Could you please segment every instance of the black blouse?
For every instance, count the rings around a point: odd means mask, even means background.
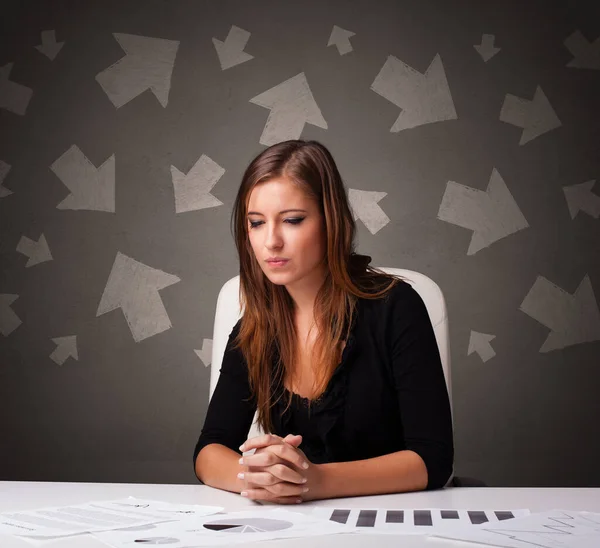
[[[283,412],[287,404],[288,391],[280,385],[278,395],[284,394],[272,409],[273,433],[283,437],[289,434],[302,434],[303,438],[300,448],[312,463],[339,462],[367,459],[406,449],[412,450],[422,457],[428,472],[427,490],[443,487],[452,475],[454,454],[451,409],[439,353],[432,325],[422,299],[409,283],[401,281],[381,299],[358,299],[356,314],[341,360],[322,396],[308,407],[308,400],[295,393],[289,410]],[[193,454],[194,463],[201,449],[211,443],[219,443],[239,453],[239,446],[246,440],[256,409],[256,403],[250,392],[246,363],[240,349],[232,349],[232,342],[240,327],[240,319],[232,330],[225,350],[219,379],[208,407],[204,425]]]

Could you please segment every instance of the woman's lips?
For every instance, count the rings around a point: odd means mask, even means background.
[[[274,268],[285,266],[289,261],[290,260],[284,260],[280,261],[267,261],[267,264],[270,266]]]

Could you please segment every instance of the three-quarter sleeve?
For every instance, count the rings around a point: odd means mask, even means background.
[[[196,459],[201,449],[212,443],[222,444],[239,453],[239,446],[246,440],[256,409],[256,402],[251,393],[246,361],[240,349],[233,349],[233,341],[241,326],[241,320],[238,321],[231,332],[224,352],[220,375],[208,407],[203,427],[193,453],[193,461],[195,466]]]
[[[453,472],[454,452],[452,418],[449,397],[434,331],[425,304],[415,289],[407,283],[403,283],[392,289],[392,309],[390,317],[393,374],[403,428],[406,448],[415,452],[424,460],[428,474],[427,490],[444,487]]]

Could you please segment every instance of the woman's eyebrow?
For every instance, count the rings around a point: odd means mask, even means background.
[[[292,212],[302,212],[307,213],[307,211],[302,209],[287,209],[279,212],[279,214],[282,214]],[[249,211],[246,215],[256,215],[265,216],[261,213],[253,211]]]

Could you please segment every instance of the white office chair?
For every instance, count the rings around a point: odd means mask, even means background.
[[[433,280],[418,272],[404,269],[385,267],[377,267],[383,271],[390,274],[399,276],[412,285],[421,297],[427,309],[434,330],[452,408],[452,401],[448,321],[446,305],[441,289]],[[219,376],[225,348],[231,331],[244,312],[240,310],[239,293],[239,286],[240,280],[239,275],[227,281],[220,290],[217,301],[213,334],[213,341],[209,395],[210,400],[215,389]],[[262,433],[257,423],[256,413],[247,437],[254,437]],[[451,484],[454,477],[453,473],[447,485]]]

